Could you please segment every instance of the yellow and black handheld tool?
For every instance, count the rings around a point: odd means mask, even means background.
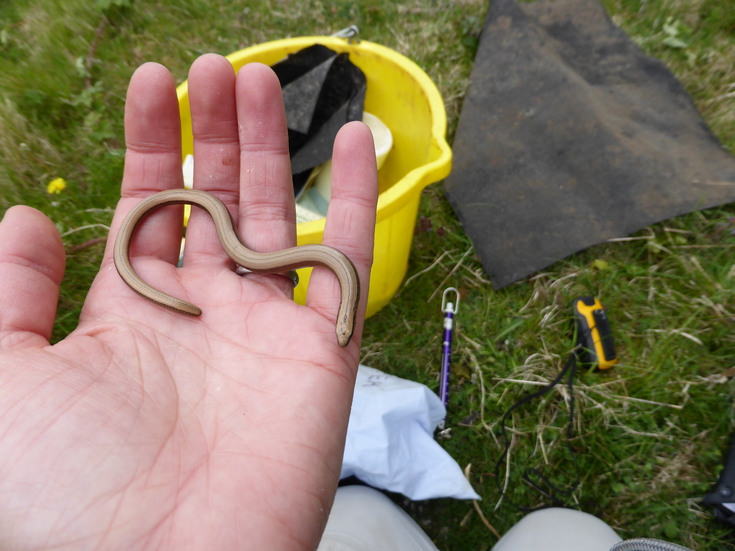
[[[595,365],[597,370],[605,370],[610,368],[618,362],[614,347],[614,343],[606,311],[600,301],[595,297],[582,297],[573,301],[572,306],[577,326],[577,342],[579,346],[578,357],[580,363],[589,366]]]

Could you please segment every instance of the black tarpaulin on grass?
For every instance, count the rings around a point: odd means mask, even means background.
[[[519,4],[511,0],[493,0],[486,20],[453,146],[453,172],[445,182],[446,193],[496,289],[510,284],[576,252],[614,238],[627,236],[643,227],[694,210],[735,201],[735,160],[723,149],[697,111],[685,90],[663,63],[645,55],[609,18],[597,0],[558,0]]]

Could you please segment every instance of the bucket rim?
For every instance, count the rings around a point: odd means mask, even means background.
[[[412,199],[411,191],[419,192],[428,185],[446,177],[451,172],[452,152],[446,140],[446,112],[443,100],[435,84],[424,70],[411,59],[388,47],[362,39],[357,43],[344,38],[315,35],[281,39],[257,44],[231,53],[225,56],[235,68],[243,66],[248,58],[278,49],[295,51],[317,43],[344,51],[355,50],[363,50],[387,59],[400,67],[413,77],[426,96],[431,114],[431,147],[439,152],[435,159],[412,170],[379,195],[377,207],[377,222],[386,219],[399,210]],[[297,229],[299,237],[307,238],[323,234],[326,218],[298,224]],[[188,99],[188,78],[176,88],[179,103]]]

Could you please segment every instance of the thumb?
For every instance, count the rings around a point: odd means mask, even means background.
[[[60,284],[65,270],[65,252],[59,233],[49,218],[39,211],[23,205],[9,208],[0,224],[0,349],[43,346],[48,344],[55,318]]]

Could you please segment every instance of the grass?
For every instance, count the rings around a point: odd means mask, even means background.
[[[606,373],[579,372],[575,386],[574,449],[581,481],[567,502],[601,515],[624,537],[657,536],[701,550],[732,549],[731,530],[717,523],[699,501],[716,480],[735,418],[732,371],[735,366],[735,210],[732,205],[682,216],[639,231],[632,240],[595,246],[503,290],[493,291],[438,183],[425,191],[407,275],[416,275],[389,305],[367,322],[363,358],[365,364],[437,387],[441,289],[452,284],[463,293],[456,333],[450,413],[452,436],[441,443],[463,467],[469,464],[484,516],[503,534],[522,515],[505,501],[496,509],[500,494],[494,472],[502,450],[498,443],[500,414],[518,399],[556,376],[572,348],[568,304],[576,296],[596,294],[608,307],[621,363]],[[53,339],[60,339],[75,326],[84,296],[96,271],[119,188],[124,154],[122,116],[126,85],[134,69],[147,59],[162,62],[182,82],[193,59],[205,52],[227,53],[262,42],[291,36],[330,34],[355,22],[366,39],[383,44],[415,60],[435,81],[446,101],[450,141],[456,126],[487,6],[483,0],[458,0],[440,3],[430,0],[208,2],[203,0],[177,0],[163,4],[147,0],[8,0],[0,5],[0,208],[21,202],[42,209],[56,222],[70,255]],[[662,59],[686,87],[709,125],[727,149],[735,153],[735,4],[718,0],[602,0],[611,17],[649,54]],[[522,481],[523,470],[534,466],[565,488],[578,477],[562,437],[568,414],[568,395],[562,387],[516,411],[508,422],[513,437],[507,493],[515,503],[534,507],[543,497]],[[490,549],[495,540],[470,503],[450,500],[410,503],[398,498],[441,549]],[[55,177],[63,177],[69,185],[61,194],[50,196],[45,187]]]

